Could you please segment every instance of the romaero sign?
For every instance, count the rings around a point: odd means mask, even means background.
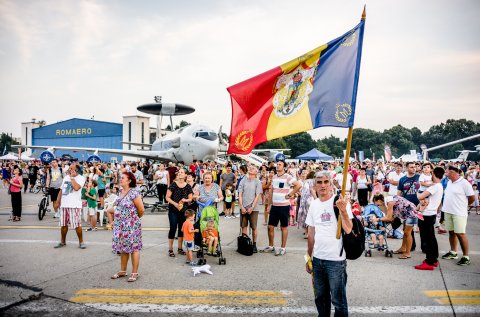
[[[91,135],[92,133],[92,129],[90,128],[78,128],[74,129],[56,129],[55,135],[58,136],[67,136],[86,135]]]

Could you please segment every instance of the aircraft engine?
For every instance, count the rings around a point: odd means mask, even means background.
[[[47,164],[51,163],[51,161],[55,159],[55,156],[53,152],[46,150],[42,152],[39,157],[42,162],[42,163]]]

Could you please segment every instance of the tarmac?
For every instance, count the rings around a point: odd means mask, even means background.
[[[302,230],[290,226],[286,255],[278,257],[261,253],[248,257],[236,252],[236,239],[239,233],[239,219],[221,219],[219,231],[226,265],[218,265],[218,258],[206,257],[214,275],[201,274],[194,277],[190,266],[186,265],[184,256],[168,257],[167,250],[168,217],[165,212],[151,212],[147,209],[142,221],[144,247],[141,253],[139,279],[134,283],[128,283],[125,278],[113,280],[109,277],[120,269],[120,257],[111,252],[111,231],[103,230],[82,233],[88,248],[80,250],[75,232],[70,230],[67,237],[67,246],[60,249],[52,248],[60,239],[58,220],[53,218],[53,212],[48,212],[42,222],[37,218],[38,204],[43,195],[28,193],[23,195],[23,214],[21,222],[8,222],[11,209],[10,199],[5,189],[0,188],[0,248],[2,252],[0,259],[0,316],[131,316],[135,315],[166,316],[316,316],[311,278],[305,271],[306,242]],[[385,257],[383,253],[374,250],[372,257],[362,257],[347,264],[348,276],[347,293],[350,316],[388,315],[395,316],[480,316],[480,216],[473,212],[469,217],[467,232],[470,243],[471,266],[457,266],[455,260],[440,260],[440,267],[432,271],[418,271],[412,267],[421,263],[425,256],[418,250],[412,253],[412,258],[407,260]],[[267,227],[263,225],[263,213],[259,218],[258,248],[267,246]],[[437,235],[441,255],[449,250],[448,234]],[[400,246],[402,240],[388,239],[389,246],[393,251]],[[280,230],[275,230],[275,247],[280,245]],[[146,198],[147,202],[153,202],[154,198]],[[421,240],[416,233],[417,243]]]

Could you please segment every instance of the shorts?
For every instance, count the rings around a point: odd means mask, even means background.
[[[456,215],[445,212],[444,211],[445,223],[445,229],[448,231],[454,231],[454,233],[458,234],[462,234],[466,233],[466,228],[468,216],[464,216]]]
[[[188,241],[184,240],[183,242],[183,246],[186,251],[193,251],[194,249],[194,241]]]
[[[98,189],[98,194],[100,198],[103,198],[105,194],[105,189]]]
[[[254,210],[251,214],[244,214],[240,213],[240,222],[241,228],[246,228],[250,224],[251,229],[254,230],[257,228],[258,217],[259,211]]]
[[[232,202],[225,202],[225,205],[226,209],[231,209],[232,205]]]
[[[280,221],[280,227],[288,227],[288,225],[290,214],[290,207],[289,205],[287,206],[273,206],[271,207],[268,225],[276,227]]]
[[[96,208],[88,207],[88,215],[91,216],[95,216],[97,212]]]
[[[60,192],[60,188],[49,188],[49,194],[51,198],[51,202],[55,202],[57,200],[59,192]]]
[[[404,224],[407,226],[413,226],[417,224],[418,224],[418,218],[416,217],[411,217],[407,218],[404,222]]]
[[[75,229],[78,227],[81,227],[81,208],[61,208],[60,213],[60,226],[65,227],[69,225],[70,223],[70,228]]]

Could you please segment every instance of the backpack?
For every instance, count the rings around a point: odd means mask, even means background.
[[[359,258],[365,250],[365,232],[364,227],[361,221],[355,216],[351,219],[353,225],[352,230],[349,234],[345,234],[342,227],[342,233],[343,247],[340,253],[341,257],[344,249],[346,254],[346,258],[350,260],[354,260]],[[340,196],[336,196],[334,200],[334,210],[337,221],[339,216],[339,210],[336,206],[336,202]]]
[[[237,237],[237,252],[246,256],[251,256],[253,253],[253,245],[252,241],[248,235],[244,234],[241,235]]]

